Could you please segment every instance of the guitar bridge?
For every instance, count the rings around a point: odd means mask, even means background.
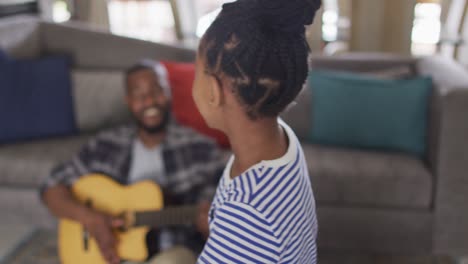
[[[86,252],[89,250],[89,242],[90,236],[89,231],[85,228],[87,227],[83,227],[83,237],[82,235],[83,243],[83,247]],[[91,200],[87,200],[85,204],[86,207],[91,208],[92,208],[92,202]]]

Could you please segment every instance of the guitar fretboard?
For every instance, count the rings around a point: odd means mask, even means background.
[[[135,226],[144,226],[163,227],[167,227],[185,225],[192,224],[196,218],[197,210],[197,206],[182,206],[178,207],[170,207],[160,210],[162,211],[140,212],[135,213]]]

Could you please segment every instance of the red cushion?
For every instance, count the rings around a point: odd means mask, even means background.
[[[167,68],[169,82],[171,86],[172,98],[172,109],[176,119],[181,124],[191,127],[197,131],[216,140],[219,145],[226,148],[229,147],[229,142],[226,136],[220,131],[209,128],[197,108],[192,96],[192,88],[195,77],[195,65],[192,63],[180,63],[163,61],[162,64]]]

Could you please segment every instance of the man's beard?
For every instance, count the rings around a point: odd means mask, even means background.
[[[143,130],[144,131],[149,134],[157,134],[165,131],[170,121],[170,113],[168,110],[161,107],[157,107],[159,111],[164,114],[163,115],[161,121],[158,125],[153,126],[149,126],[145,124],[144,123],[141,119],[135,116],[134,117],[136,121],[138,128]]]

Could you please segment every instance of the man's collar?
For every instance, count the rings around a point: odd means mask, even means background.
[[[162,141],[162,145],[164,145],[168,143],[173,141],[173,139],[177,137],[177,133],[176,132],[180,127],[180,125],[174,118],[170,117],[168,123],[166,127],[166,135]],[[130,133],[130,137],[132,140],[131,144],[132,143],[138,138],[138,126],[134,123],[132,123],[132,124],[128,126]]]

